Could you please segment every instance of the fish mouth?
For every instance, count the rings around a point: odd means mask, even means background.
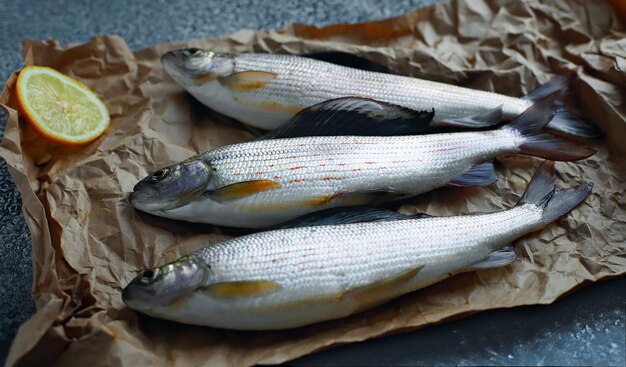
[[[190,75],[188,70],[185,68],[184,63],[181,58],[180,52],[177,50],[173,51],[170,51],[161,56],[161,62],[167,74],[179,84],[189,84],[192,76]]]
[[[134,207],[138,209],[142,209],[143,205],[145,202],[142,197],[143,196],[140,192],[134,191],[128,195],[128,202]]]
[[[135,209],[155,215],[162,216],[168,213],[168,211],[179,208],[186,205],[187,203],[178,199],[170,200],[172,201],[158,200],[139,191],[134,191],[128,195],[128,201]]]
[[[160,308],[159,299],[147,291],[146,293],[142,288],[134,287],[132,281],[122,292],[121,298],[125,305],[132,310],[149,315],[153,315],[155,311]]]
[[[163,65],[165,66],[166,70],[171,67],[176,65],[176,61],[177,59],[175,51],[170,51],[162,55],[160,60]]]
[[[124,288],[122,292],[122,299],[125,304],[129,307],[133,309],[135,309],[134,301],[133,292],[131,288],[131,283]]]
[[[122,300],[130,309],[142,311],[147,309],[146,305],[150,303],[150,294],[141,288],[136,285],[138,279],[134,279],[123,289],[122,294]]]
[[[134,208],[145,212],[152,213],[157,213],[170,208],[176,206],[175,202],[160,201],[150,197],[139,191],[134,191],[128,195],[128,201]]]

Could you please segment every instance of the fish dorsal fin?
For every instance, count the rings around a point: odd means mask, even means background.
[[[329,136],[350,135],[369,136],[421,134],[430,131],[429,124],[434,115],[434,110],[428,111],[419,111],[371,99],[358,97],[343,97],[322,102],[302,110],[288,121],[260,138],[263,139],[286,138],[309,136]]]
[[[444,119],[431,123],[431,126],[436,126],[480,129],[483,128],[489,128],[499,124],[502,120],[502,105],[499,106],[476,115],[452,119]]]
[[[226,299],[250,297],[274,293],[280,290],[281,288],[279,284],[273,281],[259,280],[255,281],[240,281],[216,283],[208,286],[203,289],[214,298]]]
[[[326,51],[322,52],[318,52],[303,54],[300,56],[330,63],[341,66],[349,67],[362,70],[389,74],[393,74],[389,68],[379,63],[370,60],[366,58],[345,52],[337,51]]]
[[[483,269],[488,269],[502,267],[510,264],[516,260],[517,256],[512,245],[508,245],[502,249],[492,252],[485,258],[465,268],[464,271],[471,271]]]
[[[210,197],[214,200],[220,202],[232,201],[260,192],[281,187],[280,183],[269,180],[254,180],[252,181],[248,181],[232,184],[215,190],[209,193]]]
[[[341,295],[340,300],[343,301],[353,301],[361,307],[366,307],[375,302],[391,289],[399,286],[403,283],[409,280],[419,273],[423,266],[417,266],[417,267],[407,270],[401,272],[388,278],[360,287],[348,291]]]
[[[497,181],[497,178],[493,162],[487,162],[473,166],[470,170],[450,181],[446,186],[460,186],[464,187],[469,186],[487,186]]]
[[[364,206],[355,206],[357,207],[333,208],[324,210],[304,215],[275,227],[275,229],[280,229],[329,225],[348,224],[366,222],[373,222],[399,220],[416,218],[416,216],[409,216],[390,210],[380,208]]]
[[[276,73],[261,71],[252,71],[243,71],[234,73],[227,76],[221,77],[217,80],[224,86],[234,91],[247,91],[263,87],[272,80],[277,77]]]
[[[338,193],[331,199],[343,206],[352,206],[376,204],[392,201],[407,197],[410,195],[392,188],[387,188],[383,189],[371,190],[354,191]]]
[[[424,213],[417,213],[417,214],[409,216],[407,216],[407,218],[416,219],[435,218],[436,216]]]

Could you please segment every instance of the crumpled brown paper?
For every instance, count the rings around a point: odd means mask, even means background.
[[[437,5],[380,22],[322,27],[294,25],[282,31],[255,32],[244,30],[223,38],[159,45],[133,54],[121,38],[100,36],[85,44],[62,49],[56,42],[27,40],[24,44],[25,65],[48,65],[81,80],[100,95],[111,111],[112,124],[104,136],[86,147],[70,150],[44,145],[18,116],[12,99],[16,73],[8,80],[1,98],[10,116],[0,151],[21,193],[25,218],[33,237],[33,295],[39,312],[20,328],[6,364],[75,366],[98,365],[210,366],[279,363],[327,347],[421,327],[487,309],[549,303],[584,284],[626,272],[626,172],[623,160],[626,137],[626,105],[623,98],[626,81],[626,32],[604,1],[510,1],[503,6],[494,1],[479,0]],[[598,154],[581,162],[556,164],[559,185],[570,186],[580,182],[594,182],[593,194],[566,218],[516,242],[519,260],[505,268],[462,274],[369,311],[339,320],[281,332],[238,332],[189,326],[138,316],[123,305],[120,292],[138,270],[165,263],[191,251],[228,238],[219,228],[161,221],[135,211],[124,199],[135,183],[151,171],[209,149],[253,138],[249,129],[231,121],[219,121],[165,75],[158,58],[165,51],[189,45],[234,52],[296,53],[329,50],[352,52],[389,66],[398,73],[520,96],[556,74],[581,65],[581,78],[573,90],[581,113],[606,131],[606,138],[596,144]],[[540,160],[517,156],[498,159],[498,183],[489,188],[441,189],[408,201],[400,210],[407,212],[423,211],[437,215],[499,210],[515,204]],[[42,168],[34,165],[44,151],[53,151],[53,159]]]

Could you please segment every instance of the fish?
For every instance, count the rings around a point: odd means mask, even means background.
[[[309,213],[335,207],[362,205],[376,205],[417,195],[445,185],[456,186],[488,186],[497,179],[492,159],[505,153],[519,153],[555,160],[571,161],[585,158],[595,153],[592,148],[543,133],[542,129],[552,116],[553,96],[534,105],[508,125],[492,130],[425,135],[387,136],[315,136],[262,139],[220,147],[191,157],[184,161],[158,170],[137,183],[128,197],[130,204],[138,210],[166,218],[231,227],[256,228],[267,228]],[[323,130],[325,125],[320,125],[315,130]]]
[[[237,54],[217,52],[195,48],[189,48],[166,52],[161,59],[164,69],[175,81],[199,101],[213,110],[255,127],[268,130],[276,128],[303,109],[328,100],[345,97],[361,97],[389,103],[417,110],[436,110],[432,126],[469,127],[492,124],[503,119],[510,121],[547,95],[560,91],[567,94],[576,76],[576,71],[557,76],[521,98],[410,77],[387,73],[378,65],[371,67],[371,62],[354,62],[355,56],[343,57],[341,52],[322,53],[306,57],[291,55],[245,53]],[[568,112],[560,103],[556,114],[548,126],[553,132],[573,137],[591,138],[599,136],[599,130],[593,125]],[[344,66],[348,64],[358,65],[360,69]],[[339,60],[339,64],[327,62],[329,60]]]
[[[499,212],[441,217],[423,216],[416,218],[395,213],[385,220],[386,211],[366,210],[361,216],[349,215],[347,223],[341,223],[341,215],[333,213],[336,222],[313,225],[314,219],[302,219],[310,226],[295,226],[250,234],[210,245],[168,264],[142,271],[123,289],[122,300],[129,308],[152,317],[188,324],[240,330],[271,330],[288,329],[341,318],[363,311],[463,272],[505,266],[515,261],[516,257],[512,242],[524,235],[537,231],[574,209],[591,193],[592,184],[580,184],[569,189],[555,190],[554,162],[546,161],[540,166],[516,206]]]

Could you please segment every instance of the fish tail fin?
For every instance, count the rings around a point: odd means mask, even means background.
[[[589,139],[598,137],[601,135],[601,131],[595,126],[583,120],[579,117],[567,111],[564,104],[560,101],[557,101],[556,108],[556,113],[554,117],[550,122],[547,127],[553,134],[560,135],[571,138],[582,138]]]
[[[560,190],[555,190],[555,173],[553,161],[545,161],[537,170],[530,182],[525,192],[517,205],[532,204],[542,209],[542,222],[547,224],[568,213],[582,202],[590,193],[592,189],[592,184],[588,183],[579,185],[571,188]]]
[[[540,85],[529,93],[525,95],[522,99],[528,100],[536,103],[542,100],[546,97],[550,96],[556,93],[560,95],[565,92],[565,93],[569,93],[574,82],[576,77],[576,72],[570,72],[564,74],[558,75],[554,77],[547,82]]]
[[[566,110],[563,100],[571,99],[571,93],[579,71],[576,69],[567,73],[553,77],[550,81],[541,85],[522,98],[537,103],[549,96],[555,93],[559,95],[560,101],[557,102],[555,115],[546,127],[555,134],[576,138],[594,138],[600,136],[600,130],[593,125],[572,114]]]
[[[560,92],[559,91],[543,96],[530,107],[511,122],[503,127],[503,129],[509,129],[514,131],[521,136],[522,142],[518,147],[519,153],[553,160],[564,161],[573,161],[583,159],[595,154],[595,150],[589,147],[562,139],[543,132],[543,130],[555,114],[555,101]]]

